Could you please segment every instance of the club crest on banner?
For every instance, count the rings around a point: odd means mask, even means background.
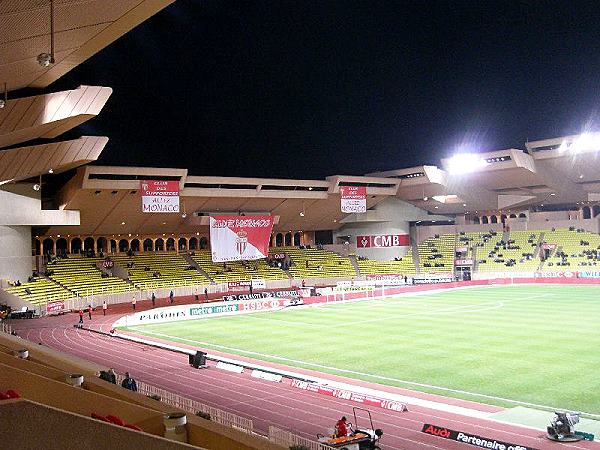
[[[273,216],[210,216],[210,241],[213,262],[223,262],[245,260],[254,260],[268,257],[269,242],[273,225]]]
[[[248,241],[248,237],[247,239],[248,234],[245,230],[241,230],[237,232],[236,244],[239,255],[243,255],[247,247]]]

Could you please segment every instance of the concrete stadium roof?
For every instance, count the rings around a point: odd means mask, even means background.
[[[108,138],[95,136],[84,136],[78,139],[67,141],[51,143],[44,145],[37,145],[8,150],[0,151],[0,184],[36,177],[49,172],[60,173],[89,163],[96,160],[108,142]]]
[[[6,82],[10,91],[28,87],[44,88],[126,33],[173,2],[175,0],[54,0],[55,38],[55,63],[43,68],[37,61],[37,56],[41,53],[50,53],[50,0],[1,0],[0,8],[0,88]]]
[[[112,89],[107,87],[89,86],[81,86],[76,89],[48,94],[9,100],[4,108],[0,110],[0,148],[11,146],[39,138],[54,138],[94,117],[100,113],[112,93]]]
[[[77,228],[51,227],[49,234],[178,233],[191,233],[208,224],[208,216],[212,214],[265,213],[277,216],[276,230],[324,230],[337,229],[353,219],[340,211],[339,185],[361,185],[367,187],[367,208],[374,208],[387,198],[398,198],[433,214],[450,216],[485,211],[506,212],[523,210],[542,204],[573,204],[577,202],[600,201],[600,158],[597,151],[589,150],[576,153],[557,149],[565,138],[552,140],[558,147],[536,151],[536,143],[529,143],[531,154],[515,149],[479,153],[475,159],[480,162],[476,169],[463,173],[453,173],[451,161],[442,160],[443,169],[435,166],[421,166],[357,176],[334,175],[322,180],[300,180],[199,176],[190,176],[185,169],[88,166],[80,169],[61,191],[59,202],[66,210],[81,210],[81,226]],[[143,179],[172,179],[180,182],[181,211],[188,213],[185,218],[178,214],[142,214],[138,183]]]
[[[600,133],[593,134],[569,136],[526,143],[528,152],[517,149],[510,149],[478,153],[458,162],[468,166],[469,160],[475,163],[471,171],[466,167],[455,168],[450,158],[441,160],[442,169],[435,166],[423,166],[368,174],[377,177],[391,177],[400,180],[397,197],[430,212],[440,214],[461,214],[479,211],[504,211],[527,208],[536,205],[567,204],[600,200]],[[584,137],[586,145],[577,145]]]
[[[333,176],[323,180],[301,180],[196,176],[189,176],[186,169],[87,166],[78,169],[77,173],[64,187],[59,194],[58,202],[64,209],[81,211],[81,226],[76,229],[65,227],[51,227],[47,234],[67,234],[162,233],[192,233],[203,227],[207,227],[209,214],[267,213],[277,217],[276,230],[325,230],[336,229],[343,225],[340,221],[348,215],[340,212],[339,185],[358,184],[367,186],[367,207],[372,208],[386,198],[395,196],[399,181],[382,178],[353,176]],[[187,217],[177,214],[142,213],[139,190],[142,179],[170,179],[179,181],[181,211],[187,212]]]

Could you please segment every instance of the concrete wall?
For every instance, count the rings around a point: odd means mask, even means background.
[[[421,220],[447,220],[447,217],[427,215],[427,212],[412,205],[395,198],[388,198],[376,206],[373,210],[369,210],[366,214],[352,214],[343,220],[344,226],[334,232],[334,241],[340,242],[345,236],[349,236],[349,251],[373,260],[388,261],[392,260],[396,257],[402,257],[411,250],[411,246],[382,248],[357,248],[356,236],[365,235],[410,234],[409,222]]]
[[[98,437],[93,433],[87,433],[94,436],[93,442],[88,445],[85,439],[80,440],[78,445],[66,445],[65,438],[59,441],[65,446],[35,445],[26,448],[70,449],[97,448],[127,448],[170,449],[190,447],[162,439],[163,431],[162,418],[164,413],[179,410],[173,407],[127,390],[97,378],[96,373],[99,369],[107,369],[71,355],[63,354],[50,348],[8,335],[0,333],[0,385],[6,389],[15,388],[24,398],[52,407],[88,418],[92,411],[104,415],[111,413],[139,426],[146,432],[156,436],[144,435],[158,443],[133,443],[129,440],[143,435],[138,433],[116,437],[106,431]],[[188,413],[188,442],[193,445],[216,450],[286,450],[262,438],[210,421],[205,420]],[[67,373],[85,374],[85,381],[82,388],[74,388],[65,383]],[[4,421],[0,410],[0,430],[13,431],[23,419],[20,415],[8,429],[3,428],[9,421]],[[29,349],[29,360],[22,360],[12,356],[12,350]],[[73,427],[69,420],[54,424],[59,437],[61,430]],[[51,433],[42,437],[47,438],[55,435]],[[22,448],[9,445],[5,448]],[[77,428],[78,433],[87,428]],[[129,433],[125,428],[116,429]],[[100,422],[92,422],[111,427]]]
[[[31,226],[10,226],[0,225],[0,278],[14,280],[19,280],[24,283],[32,272],[31,239]]]
[[[80,225],[80,216],[79,211],[55,210],[41,210],[41,200],[33,195],[40,193],[33,190],[30,185],[24,184],[13,186],[13,192],[8,192],[6,185],[0,192],[0,205],[2,212],[0,219],[0,225]]]

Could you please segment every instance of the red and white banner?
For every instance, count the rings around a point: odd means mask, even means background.
[[[365,235],[357,236],[357,248],[376,248],[397,247],[410,246],[410,239],[408,234],[403,234],[401,235]]]
[[[273,226],[273,216],[210,216],[210,243],[213,262],[224,262],[242,260],[254,260],[268,257],[270,236]]]
[[[370,275],[366,275],[366,279],[368,282],[372,282],[376,285],[392,286],[399,285],[405,285],[405,276],[401,274],[372,274]]]
[[[535,277],[538,278],[576,278],[577,276],[577,272],[573,272],[569,270],[563,272],[557,271],[536,272]]]
[[[340,186],[341,206],[341,211],[345,213],[365,213],[367,209],[366,204],[366,186]]]
[[[241,281],[228,282],[228,291],[245,291],[249,290],[251,284],[254,289],[265,289],[266,285],[265,280],[239,280]]]
[[[141,180],[140,185],[140,189],[142,200],[142,212],[147,213],[179,213],[179,181],[173,180]]]
[[[65,302],[63,301],[54,301],[56,302],[51,302],[47,303],[46,308],[48,314],[57,313],[65,310]]]
[[[456,259],[455,261],[455,265],[458,266],[469,265],[473,265],[474,263],[473,259]]]
[[[398,401],[385,399],[360,393],[353,392],[347,390],[334,388],[326,385],[322,385],[297,379],[292,379],[291,386],[300,389],[321,394],[355,402],[371,406],[402,412],[408,411],[406,405]]]

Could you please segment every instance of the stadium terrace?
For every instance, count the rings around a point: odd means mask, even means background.
[[[69,90],[33,95],[174,1],[170,0],[111,0],[78,2],[43,2],[8,1],[0,10],[3,57],[0,68],[0,209],[0,448],[17,448],[111,448],[200,448],[294,450],[443,448],[446,443],[498,449],[548,448],[542,435],[554,410],[582,411],[583,437],[592,441],[600,411],[593,360],[598,348],[600,255],[600,133],[585,133],[524,143],[523,147],[458,154],[427,165],[356,175],[333,174],[322,180],[197,176],[185,167],[128,167],[95,165],[108,142],[109,136],[62,137],[100,114],[113,94],[112,87],[83,85]],[[60,17],[55,53],[55,5]],[[355,417],[349,435],[344,416]],[[459,423],[464,432],[450,431]],[[600,448],[594,441],[585,448]]]

